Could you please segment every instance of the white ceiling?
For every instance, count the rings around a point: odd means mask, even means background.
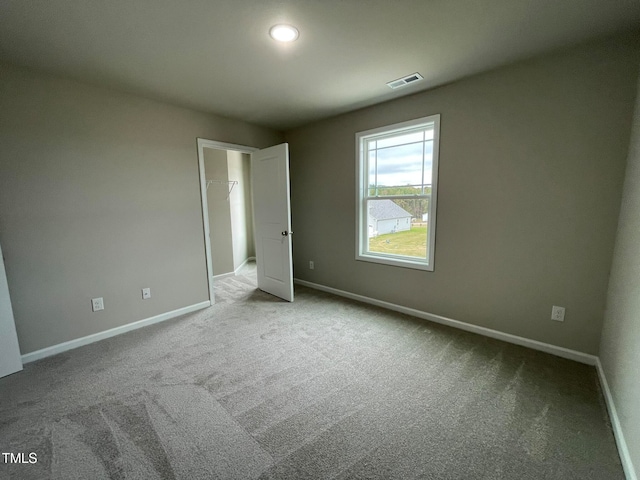
[[[640,26],[640,0],[631,0],[179,0],[1,0],[0,5],[0,60],[41,70],[283,130],[318,119],[426,89],[544,51]],[[292,44],[277,44],[268,37],[269,27],[280,22],[292,23],[300,30],[300,38]],[[392,92],[384,83],[417,71],[425,77],[425,81]]]

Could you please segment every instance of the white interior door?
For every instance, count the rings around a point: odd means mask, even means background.
[[[7,280],[1,248],[0,249],[0,378],[23,369],[12,309],[9,293]]]
[[[289,164],[288,144],[285,143],[251,153],[251,170],[255,232],[257,273],[258,287],[264,291],[289,301],[293,301],[294,294],[293,283],[292,239],[290,206]]]

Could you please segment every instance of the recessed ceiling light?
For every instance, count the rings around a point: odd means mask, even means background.
[[[270,36],[275,40],[282,42],[291,42],[297,39],[299,35],[298,30],[294,27],[290,25],[283,24],[279,24],[272,27],[269,31]]]

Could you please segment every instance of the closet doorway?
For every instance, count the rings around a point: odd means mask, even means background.
[[[210,299],[214,304],[213,284],[215,280],[234,275],[248,262],[255,259],[255,253],[253,213],[251,193],[251,153],[258,150],[250,147],[217,142],[198,138],[198,149],[201,189],[203,204],[203,215],[208,216],[204,222],[205,243]]]

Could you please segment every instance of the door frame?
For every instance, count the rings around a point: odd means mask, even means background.
[[[203,227],[205,250],[209,299],[212,305],[215,303],[213,284],[213,272],[210,239],[210,229],[208,207],[205,172],[204,157],[204,148],[208,148],[227,151],[228,150],[249,154],[259,150],[259,148],[210,140],[198,137],[197,143],[200,189],[203,223]]]
[[[17,372],[23,370],[23,362],[16,330],[15,319],[13,313],[6,270],[2,254],[2,250],[0,246],[0,341],[2,348],[0,351],[0,378]]]

